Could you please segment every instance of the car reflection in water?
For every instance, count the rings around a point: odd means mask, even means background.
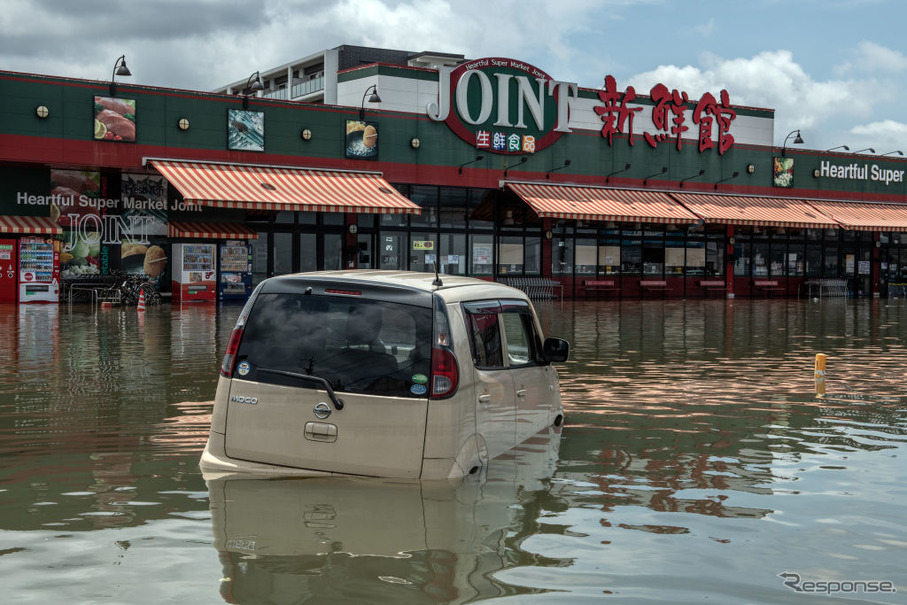
[[[459,602],[530,591],[495,580],[494,572],[519,565],[566,566],[568,562],[545,559],[528,553],[514,554],[524,536],[535,535],[540,511],[551,508],[549,483],[554,472],[561,430],[552,426],[488,465],[484,475],[472,475],[459,482],[398,480],[343,477],[277,479],[206,475],[215,543],[225,570],[221,593],[226,602],[296,603],[307,596],[321,602]]]

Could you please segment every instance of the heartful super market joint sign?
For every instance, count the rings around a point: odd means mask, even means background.
[[[538,68],[520,61],[504,58],[484,58],[464,63],[454,68],[439,68],[439,97],[426,106],[429,117],[436,121],[443,121],[462,139],[479,149],[506,154],[522,154],[533,153],[551,145],[565,133],[571,132],[569,121],[570,100],[579,98],[577,83],[555,80]],[[603,123],[601,134],[612,146],[615,134],[626,135],[629,145],[634,145],[634,126],[651,148],[670,141],[680,151],[683,139],[696,137],[698,150],[702,152],[715,147],[721,155],[733,145],[734,139],[729,131],[736,114],[730,105],[727,91],[722,90],[717,98],[707,92],[695,103],[685,92],[669,89],[663,84],[657,84],[650,90],[650,125],[633,123],[644,107],[634,103],[636,93],[632,86],[620,93],[613,77],[607,75],[605,87],[598,91],[599,102],[592,107]]]
[[[485,58],[464,63],[454,68],[441,68],[439,72],[439,100],[427,105],[428,114],[433,120],[443,121],[461,138],[478,148],[500,153],[532,153],[553,144],[563,133],[570,132],[568,125],[568,98],[577,96],[577,84],[555,80],[537,68],[519,61],[503,58]]]

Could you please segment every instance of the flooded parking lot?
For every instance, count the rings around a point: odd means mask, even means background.
[[[571,361],[560,367],[567,419],[563,430],[538,436],[479,475],[457,484],[360,479],[204,480],[196,466],[205,441],[218,367],[239,307],[165,305],[140,314],[136,310],[34,305],[0,307],[0,568],[5,572],[2,593],[16,602],[127,603],[451,603],[493,598],[515,602],[583,602],[608,597],[624,602],[792,603],[797,602],[905,602],[907,391],[904,378],[907,300],[740,300],[537,303],[545,332],[572,342]],[[826,393],[818,396],[813,368],[816,353],[827,354]]]

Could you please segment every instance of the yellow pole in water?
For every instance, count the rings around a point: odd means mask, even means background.
[[[816,394],[821,397],[825,395],[825,390],[826,384],[825,380],[826,374],[826,355],[821,353],[815,355],[815,368],[814,373]]]

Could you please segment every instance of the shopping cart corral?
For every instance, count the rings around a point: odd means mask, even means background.
[[[499,282],[512,287],[522,290],[530,299],[538,299],[555,298],[555,290],[558,298],[563,299],[563,284],[557,281],[551,279],[540,277],[504,277],[497,280]]]
[[[821,298],[825,296],[844,297],[849,296],[847,281],[846,279],[812,279],[802,283],[798,290],[798,298],[803,288],[810,299],[814,297]]]
[[[69,277],[63,280],[62,295],[62,301],[70,304],[75,303],[85,303],[96,304],[100,301],[100,294],[112,287],[116,282],[117,277],[110,275],[83,275],[75,277]]]

